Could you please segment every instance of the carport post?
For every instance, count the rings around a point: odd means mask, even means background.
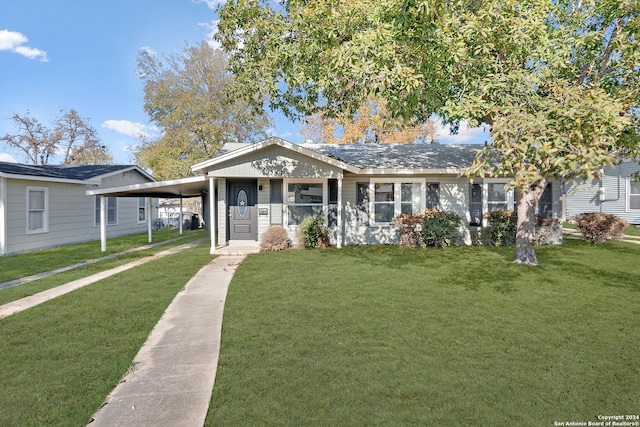
[[[210,252],[211,254],[215,253],[215,239],[216,233],[215,210],[216,209],[215,202],[215,192],[214,177],[210,175],[209,180],[209,226],[211,242],[211,247]]]
[[[146,205],[147,224],[148,234],[148,242],[152,244],[152,214],[151,197],[146,197],[145,203]]]
[[[107,198],[104,196],[100,196],[100,225],[101,247],[101,251],[105,253],[107,248],[106,245],[106,228],[107,216],[106,212],[107,204]]]

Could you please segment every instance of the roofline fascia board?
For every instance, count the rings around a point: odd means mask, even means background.
[[[46,177],[40,176],[30,175],[12,174],[8,173],[0,172],[0,176],[9,179],[23,180],[36,181],[49,182],[60,183],[67,183],[83,185],[87,185],[100,184],[101,180],[95,180],[94,178],[86,180],[77,180],[61,178]]]
[[[208,178],[203,175],[198,176],[164,181],[156,181],[125,186],[104,188],[91,190],[87,190],[86,194],[90,196],[95,195],[109,194],[111,193],[137,190],[154,189],[172,185],[186,184],[202,182],[206,182]]]
[[[360,169],[345,162],[336,160],[322,154],[276,137],[274,137],[252,144],[246,144],[249,146],[235,150],[223,155],[200,163],[193,166],[191,170],[195,172],[235,158],[240,157],[253,151],[257,151],[273,145],[277,145],[306,156],[312,158],[353,173],[359,173]]]
[[[136,165],[132,165],[115,171],[110,172],[94,177],[94,179],[103,179],[107,177],[126,172],[131,171],[136,171],[145,177],[153,181],[158,181],[154,177]]]
[[[463,169],[457,168],[423,168],[413,169],[403,168],[399,169],[389,168],[371,168],[367,169],[361,169],[359,175],[428,175],[432,174],[443,175],[451,175],[460,176],[464,173]]]

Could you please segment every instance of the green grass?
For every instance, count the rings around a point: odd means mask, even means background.
[[[0,257],[0,284],[5,282],[71,265],[93,259],[143,246],[148,244],[148,235],[146,232],[133,235],[117,237],[107,239],[107,252],[101,252],[100,241],[91,241],[25,253]],[[178,232],[169,233],[164,229],[153,233],[152,238],[153,244],[180,237]],[[184,232],[181,243],[207,236],[207,230],[189,230]]]
[[[153,327],[176,294],[199,269],[212,259],[208,245],[204,244],[143,265],[111,277],[0,321],[0,426],[80,426],[86,423],[125,373]]]
[[[185,238],[170,242],[144,250],[125,254],[112,258],[67,271],[9,288],[0,290],[0,305],[8,303],[69,282],[75,280],[131,262],[145,258],[170,248],[184,244],[202,237],[205,237],[203,233],[192,233],[185,236]],[[41,267],[39,264],[32,264],[32,271],[39,272]],[[24,264],[24,276],[34,274],[25,269],[29,266]],[[4,261],[0,257],[0,262]]]
[[[420,250],[389,246],[253,254],[240,265],[232,281],[225,306],[221,357],[206,426],[296,425],[319,425],[548,426],[557,421],[595,421],[598,414],[637,414],[640,401],[640,265],[640,247],[615,241],[596,246],[583,241],[567,239],[562,247],[537,247],[540,267],[517,266],[511,263],[513,248],[458,247],[439,250]]]

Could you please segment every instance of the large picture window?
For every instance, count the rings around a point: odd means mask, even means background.
[[[117,198],[113,197],[107,197],[107,225],[113,225],[117,224]],[[95,196],[95,223],[97,227],[101,224],[100,217],[100,196]]]
[[[43,233],[48,231],[48,188],[32,187],[27,187],[27,234]]]
[[[314,217],[323,213],[323,199],[324,189],[322,183],[288,183],[287,190],[288,225],[299,225],[306,217]]]
[[[629,209],[640,209],[640,182],[636,182],[635,180],[630,179],[629,182],[628,203]]]
[[[372,189],[373,193],[373,217],[374,223],[387,224],[391,222],[395,216],[402,214],[416,214],[423,208],[422,185],[420,182],[382,181],[373,183]]]
[[[487,202],[487,207],[488,211],[504,210],[508,210],[508,195],[504,183],[488,183],[487,186],[488,193]]]

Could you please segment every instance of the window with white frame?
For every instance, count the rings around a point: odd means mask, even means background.
[[[288,225],[299,225],[306,217],[314,217],[323,213],[324,195],[324,184],[321,182],[291,182],[287,184],[287,197]]]
[[[42,187],[27,187],[27,234],[31,234],[48,232],[48,188]]]
[[[633,179],[629,179],[629,183],[628,200],[628,205],[629,209],[640,209],[640,182],[638,182]]]
[[[373,223],[386,224],[390,223],[395,216],[402,214],[416,214],[423,208],[422,187],[422,182],[418,181],[409,182],[386,180],[374,181],[371,184],[373,212]]]
[[[508,193],[505,189],[505,183],[487,183],[487,211],[505,210],[509,209],[508,198],[509,200]]]
[[[107,197],[107,225],[113,225],[117,224],[117,198],[113,197]],[[97,227],[101,224],[100,217],[100,196],[95,196],[95,223]]]
[[[146,201],[147,201],[145,197],[139,197],[138,200],[138,222],[141,223],[146,222],[147,218],[147,205]]]

